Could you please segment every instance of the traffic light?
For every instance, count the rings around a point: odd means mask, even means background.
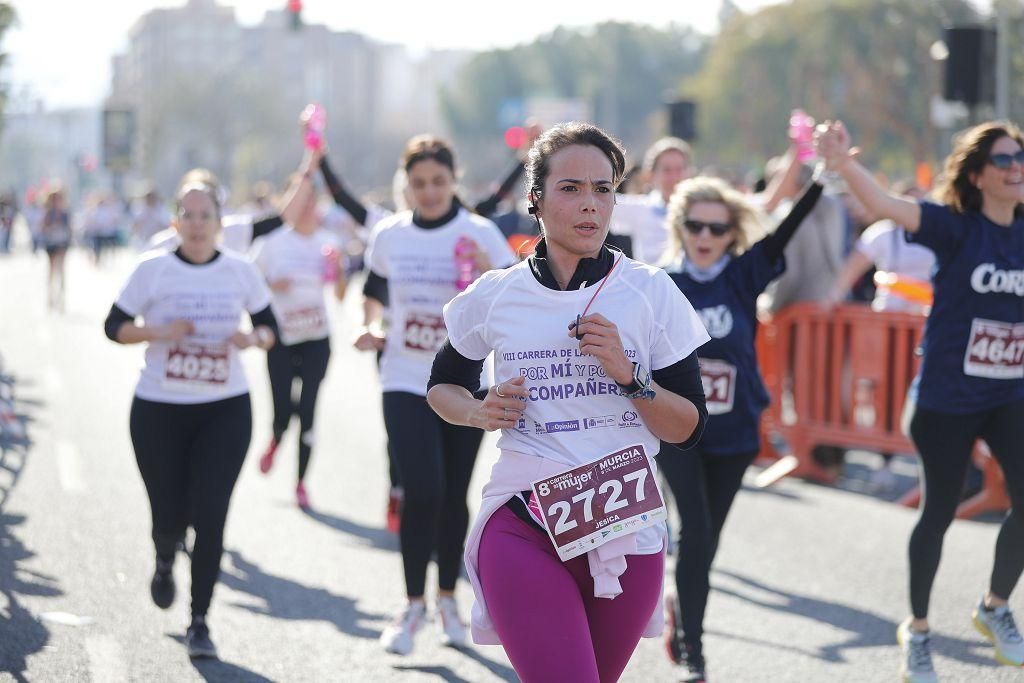
[[[302,7],[302,0],[287,0],[286,10],[290,17],[290,25],[292,30],[299,30],[302,25],[301,15]]]

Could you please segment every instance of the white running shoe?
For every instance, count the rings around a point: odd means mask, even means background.
[[[1012,613],[1006,605],[991,609],[985,609],[983,597],[973,612],[973,622],[977,630],[995,645],[995,657],[1002,664],[1017,667],[1024,665],[1024,641],[1017,627]]]
[[[911,620],[909,618],[900,624],[897,630],[897,637],[900,653],[900,680],[906,683],[938,683],[938,678],[933,667],[930,649],[930,634],[914,631],[911,627]]]
[[[385,628],[380,637],[379,641],[387,652],[400,655],[408,655],[413,649],[415,636],[422,626],[426,618],[426,608],[424,602],[410,602],[403,612],[389,625]]]
[[[437,599],[437,610],[441,617],[444,633],[442,641],[444,645],[458,648],[465,647],[468,642],[468,637],[465,624],[460,620],[456,600],[452,597],[444,596]]]

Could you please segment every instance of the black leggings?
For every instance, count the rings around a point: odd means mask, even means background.
[[[300,432],[298,442],[298,481],[303,481],[311,456],[311,451],[315,436],[313,429],[317,397],[321,383],[326,373],[330,354],[330,339],[307,341],[288,346],[281,344],[276,345],[267,352],[267,362],[274,408],[273,437],[279,443],[290,422],[292,415],[297,413],[300,421]],[[298,404],[293,403],[292,391],[295,378],[301,380],[301,386]]]
[[[682,641],[690,656],[702,657],[703,622],[710,588],[709,579],[710,569],[717,550],[721,532],[736,494],[741,486],[744,473],[756,457],[756,453],[725,455],[705,454],[699,447],[683,451],[663,441],[658,459],[659,466],[672,492],[680,517],[675,576],[681,616]]]
[[[944,534],[953,520],[958,506],[965,473],[976,438],[984,439],[1003,470],[1012,507],[1003,522],[996,542],[994,564],[990,582],[990,592],[1006,600],[1016,585],[1024,566],[1024,500],[1024,402],[1018,401],[985,412],[962,415],[948,414],[917,408],[910,422],[910,435],[919,454],[923,502],[919,519],[910,538],[909,553],[911,606],[914,618],[927,618],[931,590],[941,555]]]
[[[177,544],[184,539],[187,527],[191,526],[195,532],[192,560],[192,612],[194,616],[206,615],[218,575],[223,547],[223,533],[231,495],[250,442],[252,422],[249,394],[208,403],[184,405],[148,401],[135,397],[130,416],[130,432],[138,464],[150,501],[152,516],[152,534],[157,556],[166,561],[173,559]]]
[[[440,590],[453,591],[462,566],[462,558],[469,517],[466,497],[483,431],[475,428],[452,425],[441,419],[427,404],[425,397],[405,392],[383,392],[383,410],[387,434],[404,489],[400,531],[400,540],[408,597],[424,596],[427,564],[436,549]]]

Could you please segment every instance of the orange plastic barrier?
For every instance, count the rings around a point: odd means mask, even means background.
[[[901,418],[907,391],[921,362],[916,352],[922,337],[925,317],[913,313],[873,312],[868,305],[846,304],[826,309],[814,303],[801,303],[784,309],[771,320],[761,322],[757,339],[757,356],[772,401],[762,420],[762,463],[774,462],[758,478],[758,485],[768,485],[789,474],[824,483],[833,483],[839,472],[816,461],[812,453],[816,446],[863,448],[886,453],[913,452],[913,447],[901,429]],[[984,511],[1009,509],[1003,473],[985,445],[979,442],[974,458],[985,474],[982,492],[960,506],[958,516],[972,516]],[[789,452],[777,452],[775,444],[786,443]]]
[[[540,235],[530,235],[518,233],[514,233],[507,238],[507,242],[512,250],[516,253],[518,258],[521,260],[526,258],[534,253],[536,246],[540,239]]]
[[[909,313],[875,313],[866,305],[847,304],[826,309],[814,303],[800,303],[785,309],[760,328],[759,359],[772,400],[761,427],[769,443],[777,433],[789,445],[792,458],[778,466],[782,472],[826,483],[832,483],[838,474],[813,460],[812,451],[818,445],[873,449],[882,452],[905,452],[913,449],[900,430],[900,418],[907,390],[920,363],[915,353],[922,336],[924,317]]]

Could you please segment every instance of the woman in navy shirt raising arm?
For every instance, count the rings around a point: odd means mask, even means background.
[[[709,572],[724,522],[747,469],[759,450],[759,420],[769,401],[757,364],[754,342],[757,327],[756,299],[769,283],[785,271],[784,247],[821,196],[822,185],[813,180],[774,233],[756,241],[762,231],[757,210],[746,197],[717,178],[699,177],[679,183],[669,203],[668,214],[676,249],[682,257],[677,266],[669,269],[669,275],[697,311],[712,339],[698,350],[709,420],[700,444],[688,453],[681,453],[672,444],[663,443],[659,461],[677,504],[681,520],[676,576],[678,602],[669,601],[668,651],[673,660],[686,666],[682,680],[697,683],[706,680],[702,643],[703,619],[709,592]]]
[[[986,122],[961,133],[947,161],[937,194],[939,202],[914,202],[885,192],[856,160],[849,134],[839,121],[819,133],[819,152],[848,185],[853,193],[878,217],[892,219],[907,230],[907,238],[935,252],[934,304],[924,332],[924,356],[916,383],[918,398],[909,429],[922,465],[923,507],[909,547],[912,616],[897,629],[905,680],[937,680],[931,662],[927,613],[931,588],[938,567],[944,533],[954,518],[965,471],[976,438],[984,439],[1002,467],[1013,506],[1000,529],[989,587],[974,610],[973,621],[978,630],[995,645],[995,657],[1002,663],[1019,667],[1024,661],[1024,643],[1006,603],[1024,568],[1024,452],[1024,278],[1024,138],[1016,125],[1000,122]]]

